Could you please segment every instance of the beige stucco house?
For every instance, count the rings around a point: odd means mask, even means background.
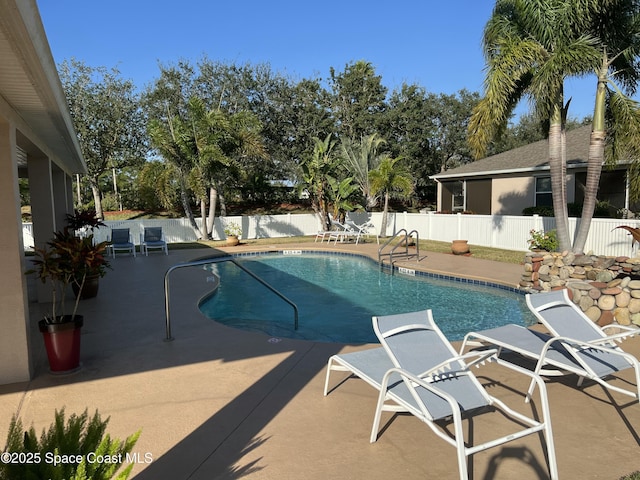
[[[489,157],[431,176],[437,183],[437,211],[468,211],[478,214],[521,215],[524,208],[535,206],[552,206],[550,174],[548,162],[548,140],[543,140]],[[582,203],[586,175],[589,141],[591,126],[585,126],[567,132],[566,138],[567,156],[567,198],[569,203]],[[622,162],[614,170],[603,168],[597,200],[609,202],[614,210],[625,208],[633,210],[634,206],[629,204],[628,185],[626,179],[626,165]]]
[[[65,98],[35,0],[0,0],[0,225],[0,306],[0,385],[30,380],[32,373],[31,342],[42,342],[40,338],[30,339],[29,301],[25,274],[26,263],[23,247],[21,213],[19,191],[19,178],[28,178],[30,191],[35,244],[42,247],[63,224],[66,213],[72,212],[72,175],[86,170]],[[43,285],[39,285],[38,297],[44,299],[49,297]]]

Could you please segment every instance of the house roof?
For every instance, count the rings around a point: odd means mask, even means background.
[[[429,177],[438,181],[469,177],[492,176],[499,174],[539,171],[549,170],[548,157],[548,140],[545,139],[470,163],[461,166]],[[572,168],[587,165],[591,126],[588,125],[568,131],[566,135],[567,167]]]
[[[0,0],[0,84],[0,116],[6,115],[14,121],[17,129],[17,142],[20,149],[28,154],[40,155],[44,153],[63,170],[69,173],[84,173],[86,169],[66,100],[35,0]]]

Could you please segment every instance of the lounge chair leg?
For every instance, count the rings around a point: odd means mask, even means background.
[[[378,398],[371,434],[370,439],[370,443],[375,443],[377,440],[380,421],[382,411],[383,407],[386,390],[386,385],[381,389]]]

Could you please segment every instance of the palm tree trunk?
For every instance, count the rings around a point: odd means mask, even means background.
[[[388,209],[389,199],[390,196],[388,191],[385,191],[384,198],[384,204],[382,220],[381,225],[380,236],[382,237],[386,237],[387,235]]]
[[[227,216],[227,212],[226,201],[224,194],[222,190],[218,190],[218,195],[220,206],[220,215],[224,217]]]
[[[550,123],[549,134],[549,161],[551,180],[554,214],[556,222],[556,229],[560,251],[568,250],[572,247],[569,233],[566,188],[566,163],[564,159],[562,113],[562,107],[557,106]]]
[[[217,205],[217,201],[218,197],[217,188],[213,185],[209,190],[209,202],[208,229],[209,229],[207,233],[212,237],[214,227],[215,217],[215,213]]]
[[[179,174],[180,194],[181,202],[186,216],[195,232],[198,239],[204,238],[195,220],[186,189],[183,173],[181,171]]]
[[[209,230],[207,226],[207,213],[206,202],[204,198],[201,198],[200,201],[201,224],[201,230],[204,239],[209,240],[210,238],[209,233],[208,235]]]
[[[599,74],[598,84],[596,92],[593,123],[590,139],[584,197],[581,219],[573,248],[573,253],[583,253],[590,227],[597,200],[597,195],[604,157],[606,134],[605,118],[606,98],[606,78],[608,66],[605,60]]]

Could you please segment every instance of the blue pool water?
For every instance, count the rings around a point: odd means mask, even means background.
[[[371,325],[371,317],[432,308],[435,320],[449,340],[460,340],[469,331],[491,328],[508,323],[529,325],[535,322],[520,294],[499,288],[397,273],[393,275],[381,270],[376,263],[367,258],[321,254],[287,255],[268,254],[237,259],[244,266],[274,287],[297,305],[299,310],[299,329],[294,331],[294,315],[292,307],[231,262],[222,262],[207,266],[221,279],[217,291],[200,305],[201,311],[208,317],[224,324],[242,329],[263,332],[271,336],[343,343],[373,343],[377,341]]]

